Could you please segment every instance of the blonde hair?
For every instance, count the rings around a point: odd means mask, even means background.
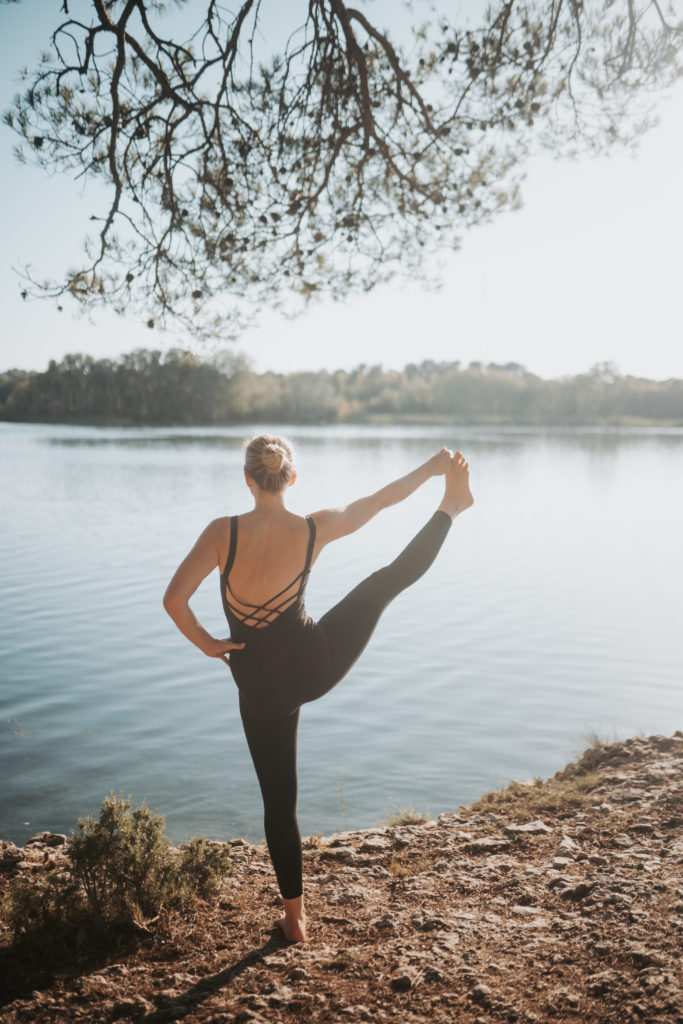
[[[294,473],[294,456],[291,444],[283,437],[265,434],[254,437],[246,443],[244,470],[256,483],[262,491],[280,491],[288,485]]]

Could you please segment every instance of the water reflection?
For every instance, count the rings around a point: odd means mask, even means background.
[[[278,431],[310,448],[334,446],[342,442],[350,449],[369,450],[381,446],[399,445],[409,450],[417,450],[434,441],[471,450],[521,449],[529,446],[546,445],[610,454],[622,448],[653,444],[675,447],[683,443],[683,427],[592,427],[474,426],[454,423],[428,426],[377,426],[351,425],[318,427],[289,425],[277,428],[257,424],[237,427],[157,428],[39,427],[38,432],[25,435],[37,443],[65,447],[180,448],[231,449],[241,447],[243,441],[257,433]]]

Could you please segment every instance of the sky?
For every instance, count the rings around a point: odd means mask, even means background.
[[[387,285],[341,304],[323,301],[292,322],[268,310],[230,347],[247,354],[255,370],[350,369],[362,363],[398,368],[424,359],[520,363],[544,378],[582,373],[598,362],[613,362],[621,373],[658,379],[683,378],[683,334],[681,311],[683,292],[683,84],[659,103],[660,124],[644,137],[635,158],[624,152],[563,162],[546,155],[532,159],[522,188],[523,208],[470,231],[456,252],[443,252],[441,289],[436,293],[419,286]],[[36,168],[18,165],[11,154],[17,138],[5,125],[0,131],[0,298],[4,310],[0,341],[0,371],[13,367],[41,370],[70,351],[111,358],[139,347],[168,349],[179,339],[101,310],[91,320],[74,315],[67,300],[60,315],[51,301],[22,301],[22,282],[15,270],[28,263],[38,277],[57,275],[77,263],[90,212],[102,209],[101,193],[65,176],[48,176]],[[32,64],[58,19],[61,0],[0,5],[0,107],[6,109],[18,87],[18,70]],[[301,6],[288,0],[278,10]]]

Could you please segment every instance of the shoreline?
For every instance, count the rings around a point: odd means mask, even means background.
[[[51,969],[29,968],[8,945],[8,930],[3,926],[0,966],[6,966],[4,1019],[9,1024],[22,1021],[184,1021],[216,1024],[346,1020],[352,1021],[540,1024],[555,1022],[680,1024],[683,1012],[683,730],[671,736],[638,737],[593,747],[545,781],[513,782],[467,806],[420,824],[390,825],[304,840],[304,874],[312,941],[302,946],[289,946],[274,927],[279,901],[267,852],[240,839],[231,840],[233,872],[221,896],[182,915],[167,915],[133,944]],[[0,875],[5,893],[16,876],[64,869],[63,843],[54,846],[34,840]]]

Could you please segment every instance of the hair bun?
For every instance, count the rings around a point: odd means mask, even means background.
[[[269,473],[276,474],[281,470],[286,458],[286,454],[281,446],[270,443],[265,448],[263,455],[263,463],[266,469]]]
[[[294,474],[294,456],[291,443],[285,438],[275,435],[259,435],[246,442],[244,470],[262,490],[280,491],[290,483]]]

